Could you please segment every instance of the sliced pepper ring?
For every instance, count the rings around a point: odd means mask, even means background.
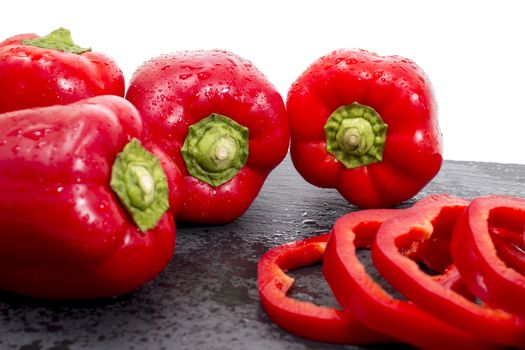
[[[373,329],[419,347],[430,349],[440,349],[493,348],[492,345],[478,340],[473,336],[456,328],[426,312],[410,302],[396,299],[389,294],[369,275],[356,255],[356,248],[370,248],[378,230],[382,223],[390,219],[395,222],[398,215],[404,211],[383,209],[376,210],[364,210],[346,215],[338,220],[335,224],[327,246],[323,268],[324,275],[338,301],[349,315],[359,321]],[[460,284],[458,270],[451,268],[445,274],[436,278],[436,283],[441,283],[448,287],[459,288]],[[416,208],[429,205],[437,201],[436,196],[431,196],[415,204]]]
[[[319,306],[310,302],[297,300],[287,296],[288,291],[294,283],[294,279],[286,274],[287,270],[316,263],[322,260],[328,238],[328,233],[319,236],[299,241],[292,242],[273,248],[263,255],[258,264],[258,288],[262,304],[269,317],[280,327],[296,335],[313,340],[337,343],[366,344],[394,341],[392,339],[370,329],[359,322],[354,320],[341,311],[334,308]]]
[[[466,206],[464,201],[451,198],[440,204],[416,208],[391,220],[386,221],[379,229],[372,250],[372,258],[377,269],[387,280],[405,296],[418,306],[451,325],[468,332],[485,341],[518,347],[525,348],[525,322],[518,317],[499,309],[491,308],[486,305],[479,305],[458,293],[445,287],[439,283],[431,276],[422,270],[418,264],[424,262],[425,255],[436,250],[430,247],[446,248],[443,244],[434,245],[441,240],[450,240],[454,225]],[[443,251],[440,255],[447,254]],[[478,348],[472,346],[468,348]]]
[[[509,312],[525,317],[525,277],[523,273],[525,269],[525,255],[523,249],[523,234],[525,227],[525,200],[503,196],[488,196],[474,199],[460,218],[454,232],[451,248],[451,252],[466,283],[475,295],[487,303],[500,307]]]

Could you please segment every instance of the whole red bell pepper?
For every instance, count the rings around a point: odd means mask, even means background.
[[[396,221],[398,216],[404,214],[403,210],[378,209],[354,212],[344,216],[336,221],[326,248],[323,267],[323,272],[336,298],[348,315],[372,329],[413,345],[427,349],[440,349],[495,348],[491,344],[478,340],[472,335],[465,332],[442,321],[408,301],[394,298],[371,277],[357,256],[356,249],[371,248],[378,231],[387,220]],[[446,273],[436,278],[436,283],[452,288],[460,289],[459,275],[457,270],[451,269]],[[434,201],[434,197],[430,197],[418,203],[415,207],[420,208],[425,206]],[[435,259],[440,260],[437,254]]]
[[[138,108],[150,131],[150,136],[176,163],[184,174],[183,202],[176,216],[176,220],[207,223],[224,223],[234,220],[245,212],[255,198],[270,171],[281,162],[287,153],[289,142],[289,132],[284,104],[281,97],[272,84],[248,61],[229,52],[215,50],[205,51],[181,52],[154,58],[143,64],[133,75],[126,98]]]
[[[447,288],[435,280],[435,276],[431,276],[421,269],[419,264],[425,265],[438,274],[444,272],[426,264],[430,257],[435,256],[438,262],[433,265],[442,268],[453,263],[449,248],[453,231],[455,240],[456,233],[454,228],[466,207],[465,201],[444,198],[435,204],[418,208],[383,223],[379,229],[372,250],[372,258],[377,269],[387,281],[412,302],[436,317],[485,341],[525,349],[525,320],[501,309],[493,308],[485,304],[480,305],[458,293]],[[475,249],[466,249],[455,255],[469,256]],[[459,271],[464,277],[461,265],[463,260],[454,260]]]
[[[364,208],[388,207],[404,201],[414,196],[438,173],[442,163],[442,142],[438,124],[436,107],[430,83],[423,71],[414,62],[398,56],[385,57],[362,50],[338,50],[318,59],[294,82],[288,93],[287,108],[291,132],[291,157],[298,172],[311,184],[321,187],[336,188],[349,202]]]
[[[517,198],[502,196],[487,196],[474,199],[460,218],[454,232],[451,248],[452,255],[466,283],[475,295],[490,305],[494,305],[525,318],[525,306],[522,302],[525,296],[525,283],[524,268],[525,254],[523,248],[523,236],[525,228],[525,200]],[[518,242],[506,241],[506,237],[511,236],[508,232],[513,232],[522,238]],[[490,237],[493,232],[495,237]]]
[[[82,48],[74,43],[68,30],[60,28],[43,37],[32,34],[24,34],[13,36],[0,43],[0,113],[29,108],[59,104],[68,104],[82,99],[99,95],[111,94],[120,96],[124,96],[124,78],[122,72],[114,61],[104,54],[92,52],[90,48]]]
[[[316,305],[310,302],[297,300],[287,296],[288,291],[294,283],[294,279],[287,275],[285,271],[313,264],[322,260],[328,238],[328,233],[318,236],[299,241],[291,242],[271,249],[261,257],[258,266],[258,288],[262,304],[271,319],[282,328],[292,333],[312,340],[336,343],[363,344],[386,342],[393,342],[394,340],[380,333],[373,331],[338,309]]]
[[[123,98],[114,96],[99,96],[68,105],[36,108],[0,114],[0,268],[0,289],[42,298],[88,298],[113,296],[131,291],[157,275],[172,257],[175,240],[175,228],[172,216],[166,213],[170,202],[177,204],[179,194],[176,188],[176,168],[168,162],[167,157],[159,158],[161,152],[152,145],[141,144],[143,125],[137,110]],[[166,173],[173,179],[168,181]]]

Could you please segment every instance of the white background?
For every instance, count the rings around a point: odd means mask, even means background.
[[[104,1],[10,1],[2,2],[0,29],[0,41],[14,34],[33,32],[42,36],[61,26],[69,28],[76,43],[110,55],[118,62],[128,81],[135,68],[151,57],[178,50],[219,48],[229,50],[249,59],[273,82],[284,97],[290,85],[305,68],[318,57],[338,48],[363,48],[385,55],[396,54],[411,58],[423,68],[432,81],[439,107],[439,120],[444,137],[445,159],[487,161],[525,164],[524,138],[525,128],[525,12],[520,1],[371,1],[367,0],[353,1],[227,1]]]

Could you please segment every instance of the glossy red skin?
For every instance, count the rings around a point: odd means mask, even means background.
[[[407,210],[399,210],[379,209],[353,212],[337,220],[335,224],[326,249],[323,270],[325,277],[338,301],[343,307],[346,313],[372,329],[421,348],[430,349],[439,349],[496,348],[477,339],[473,336],[440,320],[412,303],[394,298],[377,283],[368,273],[356,255],[356,249],[370,249],[374,241],[377,232],[383,223],[390,219],[394,220]],[[435,277],[436,282],[450,288],[461,289],[460,275],[456,269],[452,268],[443,274]],[[419,208],[427,205],[434,200],[432,196],[417,203],[415,207]]]
[[[369,344],[381,342],[390,342],[394,340],[370,329],[351,318],[345,313],[338,309],[316,305],[312,303],[291,298],[286,295],[294,283],[294,279],[287,275],[285,271],[313,264],[322,260],[328,238],[328,233],[318,236],[299,241],[292,242],[273,248],[262,256],[258,264],[258,289],[263,307],[271,319],[282,328],[296,335],[317,341],[354,344]]]
[[[239,217],[246,211],[257,195],[270,171],[280,163],[287,153],[289,142],[289,132],[283,100],[272,84],[249,61],[223,50],[181,52],[157,57],[143,64],[133,75],[126,97],[130,101],[137,107],[149,129],[151,139],[163,149],[175,162],[184,175],[183,194],[184,200],[175,218],[182,221],[219,224],[229,222]],[[249,129],[249,152],[246,164],[235,177],[221,186],[213,187],[191,176],[187,173],[181,152],[189,127],[213,113],[223,114]]]
[[[481,340],[493,343],[520,348],[525,348],[525,324],[524,320],[501,309],[493,308],[485,304],[480,305],[454,291],[447,288],[439,283],[431,276],[422,271],[414,259],[421,261],[418,257],[418,247],[427,242],[443,239],[450,241],[454,227],[467,205],[465,201],[451,198],[445,201],[439,201],[433,206],[412,210],[406,214],[384,222],[378,231],[372,250],[372,258],[377,269],[391,285],[395,287],[412,302],[441,320],[472,334]],[[404,251],[413,251],[416,253],[411,257],[405,255]],[[458,270],[462,272],[460,266],[462,261],[454,260]],[[467,255],[471,253],[467,250],[461,253]],[[433,236],[439,231],[439,238]]]
[[[335,188],[350,202],[362,208],[376,208],[392,206],[413,197],[438,173],[442,163],[442,140],[438,125],[436,107],[430,82],[422,70],[413,62],[398,56],[381,56],[362,50],[348,50],[335,51],[317,60],[294,82],[289,91],[287,101],[287,109],[291,133],[291,154],[293,163],[300,174],[310,183],[320,187]],[[355,102],[368,106],[376,110],[388,126],[386,142],[382,161],[364,166],[348,169],[326,150],[326,142],[324,126],[330,115],[339,107]]]
[[[64,106],[54,106],[16,111],[0,115],[0,240],[0,288],[6,290],[34,297],[63,299],[109,297],[129,292],[155,277],[166,265],[173,255],[175,240],[175,227],[172,216],[166,212],[155,228],[143,233],[136,226],[109,186],[112,165],[117,155],[132,138],[141,138],[143,127],[139,114],[133,106],[123,98],[114,96],[99,96]],[[176,204],[178,194],[171,193],[171,199]]]
[[[523,250],[513,249],[513,245],[505,244],[505,240],[501,236],[491,237],[491,232],[501,228],[518,234],[522,236],[525,228],[525,200],[517,198],[502,196],[487,196],[474,199],[458,221],[453,236],[451,251],[460,271],[464,277],[465,281],[474,294],[489,304],[497,306],[521,317],[525,317],[525,308],[523,301],[525,294],[525,277],[522,273],[524,264],[524,257]]]
[[[23,109],[61,104],[67,104],[90,97],[109,94],[113,95],[124,96],[125,89],[122,71],[112,59],[100,53],[90,51],[80,54],[67,53],[59,50],[36,47],[22,44],[22,40],[38,38],[36,34],[22,34],[11,37],[0,43],[0,113]]]
[[[497,256],[504,261],[507,266],[512,268],[521,274],[525,274],[525,258],[524,249],[521,247],[504,240],[498,235],[491,235],[491,237],[497,252]]]

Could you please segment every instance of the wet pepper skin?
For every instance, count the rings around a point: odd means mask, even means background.
[[[23,40],[39,38],[36,34],[20,34],[7,39],[0,44],[0,113],[29,108],[71,103],[82,99],[105,94],[124,96],[124,78],[121,70],[113,60],[104,54],[90,51],[78,54],[58,50],[27,45],[23,44]]]
[[[149,129],[151,139],[167,153],[184,173],[183,202],[175,219],[184,221],[219,224],[232,221],[244,213],[256,197],[270,171],[280,163],[287,153],[289,142],[289,132],[284,103],[281,96],[263,74],[248,61],[224,50],[181,52],[154,58],[145,63],[134,73],[126,98],[137,107]],[[228,117],[248,130],[248,157],[246,163],[232,179],[216,188],[190,175],[187,170],[181,151],[191,125],[196,124],[213,113],[217,113]]]
[[[397,56],[382,56],[362,50],[345,49],[335,51],[317,60],[295,81],[288,92],[287,107],[291,132],[291,156],[295,167],[308,182],[319,187],[336,188],[350,202],[362,208],[388,207],[409,199],[419,192],[439,171],[442,161],[442,142],[437,120],[437,111],[430,83],[422,70],[410,60]],[[342,106],[347,106],[355,102],[373,108],[388,126],[382,160],[353,168],[348,168],[328,151],[324,127],[332,113]]]
[[[116,156],[132,138],[140,138],[144,129],[137,110],[124,99],[116,96],[99,96],[65,106],[55,106],[16,111],[0,115],[0,251],[0,289],[42,298],[83,298],[108,297],[131,291],[157,275],[173,256],[175,238],[175,226],[171,215],[164,213],[154,228],[143,233],[136,226],[109,186],[112,166]],[[175,179],[174,170],[164,157],[162,163],[165,170]],[[176,204],[177,194],[171,193],[171,200]],[[160,154],[157,149],[153,153]]]

